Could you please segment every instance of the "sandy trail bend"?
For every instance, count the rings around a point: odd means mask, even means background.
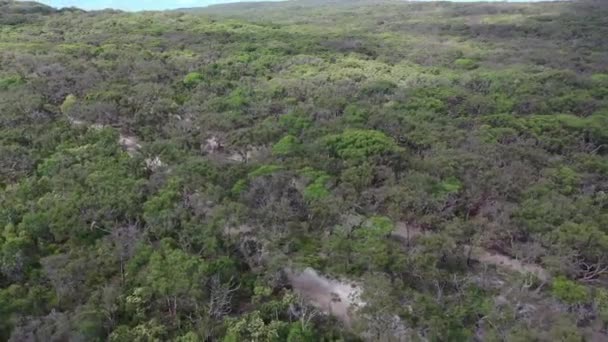
[[[472,259],[476,260],[484,264],[494,265],[498,267],[502,267],[522,274],[532,274],[542,281],[545,282],[549,280],[550,276],[549,272],[539,265],[526,263],[505,255],[496,253],[477,247],[473,247],[471,254]],[[467,249],[472,248],[467,245]]]

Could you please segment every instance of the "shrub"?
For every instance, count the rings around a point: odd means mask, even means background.
[[[356,105],[350,104],[344,110],[344,118],[347,123],[356,124],[363,124],[368,121],[369,113],[365,110],[360,108]]]
[[[455,177],[449,177],[438,183],[435,189],[435,193],[440,194],[447,194],[456,193],[460,191],[462,187],[462,183]]]
[[[466,58],[460,58],[456,60],[453,63],[457,68],[467,70],[472,70],[478,68],[478,65],[476,61],[472,59]]]
[[[272,148],[272,154],[280,156],[285,156],[291,154],[297,150],[299,143],[296,137],[292,135],[287,135],[279,140]]]
[[[76,96],[72,94],[69,94],[65,99],[60,107],[60,109],[63,114],[67,114],[70,110],[76,104],[77,100]]]
[[[311,126],[311,121],[308,117],[295,113],[290,113],[280,117],[279,122],[282,127],[287,130],[288,134],[295,135],[300,134],[302,131]]]
[[[565,194],[570,194],[574,192],[578,188],[580,181],[580,175],[574,170],[566,166],[563,166],[553,172],[552,177],[554,182],[560,187],[559,191]]]
[[[327,189],[325,185],[329,179],[329,176],[325,175],[317,178],[311,183],[306,187],[303,194],[305,199],[308,201],[318,200],[327,197],[330,193],[328,189]]]
[[[257,177],[271,174],[280,170],[282,170],[282,167],[277,165],[263,165],[258,168],[250,173],[249,172],[249,177],[254,178],[252,177]]]
[[[183,80],[183,84],[188,87],[193,87],[200,83],[204,80],[204,78],[202,74],[198,72],[191,72],[185,76]]]
[[[385,95],[392,94],[397,87],[397,85],[392,82],[385,80],[379,80],[370,82],[364,86],[362,90],[362,94],[366,96],[377,95]]]
[[[396,143],[394,139],[379,131],[369,130],[348,129],[342,133],[335,135],[331,135],[325,138],[326,144],[332,153],[341,158],[346,159],[361,160],[370,157],[384,155],[400,151],[400,147]]]
[[[591,81],[595,84],[593,85],[599,86],[608,87],[608,74],[595,74],[591,76]]]
[[[6,90],[13,86],[19,85],[24,83],[23,79],[19,76],[8,76],[10,77],[0,78],[0,90]]]
[[[586,302],[588,299],[588,294],[587,290],[584,286],[580,285],[575,282],[570,280],[563,277],[557,277],[553,283],[552,288],[552,292],[555,297],[561,300],[566,303],[574,305],[575,304],[580,304]]]

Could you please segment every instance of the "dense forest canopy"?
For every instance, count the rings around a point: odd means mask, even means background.
[[[59,10],[36,3],[0,0],[0,340],[21,341],[470,341],[607,341],[608,337],[608,3],[604,1],[553,2],[529,4],[319,0],[227,5],[177,11],[129,13],[112,10],[86,12],[72,7]]]

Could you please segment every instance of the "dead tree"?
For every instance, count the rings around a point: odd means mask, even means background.
[[[211,316],[217,319],[221,318],[230,313],[233,294],[240,288],[240,284],[236,284],[232,276],[227,283],[222,283],[219,275],[217,274],[212,276],[209,282],[210,297],[208,305],[208,311]]]

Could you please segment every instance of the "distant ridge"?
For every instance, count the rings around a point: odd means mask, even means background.
[[[48,14],[57,11],[56,9],[52,7],[38,2],[32,1],[14,1],[0,0],[0,14],[32,14],[36,13],[43,14]]]
[[[179,8],[172,11],[183,12],[209,12],[229,10],[236,9],[242,10],[259,9],[268,6],[274,6],[283,4],[287,2],[292,3],[294,1],[245,1],[241,2],[236,2],[220,4],[213,4],[208,6],[200,7]]]
[[[29,1],[12,1],[0,0],[0,25],[15,25],[37,21],[42,16],[52,14],[58,12],[58,10],[54,8],[37,2]]]

